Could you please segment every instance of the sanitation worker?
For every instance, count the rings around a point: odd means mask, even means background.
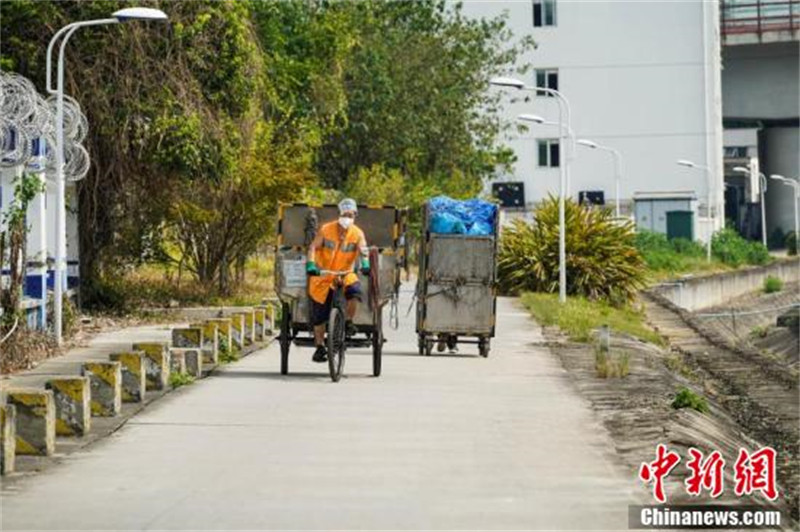
[[[327,354],[325,344],[325,332],[332,305],[335,275],[321,275],[321,270],[339,271],[352,270],[344,279],[346,306],[346,329],[349,337],[356,332],[353,320],[363,293],[355,268],[359,265],[362,274],[369,275],[370,269],[367,245],[364,232],[354,224],[358,211],[356,202],[348,197],[338,204],[339,218],[322,226],[308,249],[306,268],[309,279],[309,294],[312,305],[312,321],[316,349],[312,358],[314,362],[327,362]]]

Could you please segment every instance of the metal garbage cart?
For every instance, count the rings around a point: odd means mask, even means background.
[[[338,219],[338,209],[336,205],[311,206],[306,204],[286,204],[279,207],[277,230],[275,273],[275,284],[277,295],[281,303],[281,326],[279,339],[281,350],[281,374],[288,375],[288,361],[291,345],[314,347],[313,328],[311,324],[311,308],[305,267],[308,247],[320,227],[326,223]],[[364,232],[370,251],[371,272],[368,278],[358,272],[365,298],[353,320],[357,334],[347,340],[347,347],[371,347],[373,352],[373,376],[379,376],[381,371],[382,346],[385,341],[383,333],[383,308],[390,301],[396,302],[400,284],[400,272],[406,261],[404,245],[405,211],[391,206],[360,206],[356,223]]]
[[[419,257],[419,271],[417,285],[417,327],[419,355],[431,355],[435,343],[439,352],[449,348],[452,352],[458,344],[477,344],[480,356],[488,357],[490,349],[490,339],[495,336],[496,298],[496,266],[498,223],[496,215],[491,235],[447,234],[436,234],[428,230],[430,213],[427,203],[423,208],[423,235],[420,242]]]

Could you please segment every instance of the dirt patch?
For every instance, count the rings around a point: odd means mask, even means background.
[[[708,377],[703,370],[686,364],[681,354],[629,338],[617,336],[611,339],[610,353],[627,354],[629,373],[626,377],[603,379],[597,376],[594,346],[568,341],[556,327],[543,330],[548,345],[561,361],[579,392],[588,399],[612,437],[618,454],[631,471],[631,482],[639,482],[636,475],[642,463],[654,460],[656,445],[662,443],[680,454],[682,461],[666,480],[668,502],[673,504],[724,503],[768,505],[781,510],[785,518],[793,516],[794,523],[787,524],[787,529],[794,529],[797,523],[797,508],[795,492],[786,497],[787,491],[781,484],[782,496],[773,504],[761,496],[738,498],[733,492],[733,462],[741,447],[753,450],[766,444],[749,436],[730,413],[728,407],[717,402],[717,391],[707,386]],[[718,449],[728,462],[724,472],[726,489],[722,496],[712,500],[707,494],[697,498],[686,494],[684,483],[690,471],[685,467],[690,446],[707,453]],[[707,398],[709,412],[704,414],[688,409],[674,410],[670,404],[681,387],[686,387]]]

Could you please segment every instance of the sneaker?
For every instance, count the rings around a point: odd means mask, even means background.
[[[320,363],[327,361],[327,354],[325,346],[318,346],[312,358],[312,361]]]
[[[350,337],[354,336],[357,332],[356,328],[353,322],[348,320],[346,323],[345,327],[346,331],[346,337]]]

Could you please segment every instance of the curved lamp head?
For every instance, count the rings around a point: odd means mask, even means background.
[[[538,124],[543,124],[547,122],[543,117],[537,115],[531,114],[521,114],[517,116],[517,120],[521,121],[537,123]]]
[[[789,179],[781,175],[777,174],[772,174],[769,176],[772,180],[773,179],[781,181],[790,181]]]
[[[157,9],[142,7],[132,7],[118,10],[111,15],[120,22],[137,21],[166,21],[168,18],[166,14],[162,11]]]
[[[580,139],[576,141],[577,143],[578,144],[589,148],[594,149],[598,148],[598,144],[596,142],[586,139]]]
[[[733,172],[734,171],[739,173],[750,174],[750,170],[747,168],[741,166],[737,166],[733,168]]]
[[[692,168],[696,167],[697,166],[694,162],[686,160],[678,160],[677,163],[678,165],[687,167]]]
[[[508,77],[495,77],[490,80],[490,84],[495,86],[506,87],[510,87],[518,89],[522,89],[525,87],[525,83],[519,79]]]

